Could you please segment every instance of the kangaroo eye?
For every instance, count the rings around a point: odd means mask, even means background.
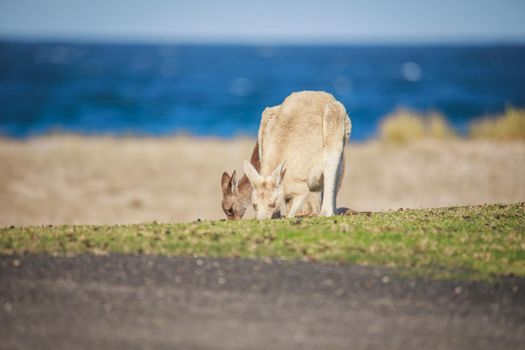
[[[254,203],[253,206],[254,210],[257,210],[257,204]]]
[[[276,203],[274,202],[275,203],[270,203],[269,206],[269,208],[275,208],[276,207]]]

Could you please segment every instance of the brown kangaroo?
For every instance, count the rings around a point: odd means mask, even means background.
[[[222,208],[228,220],[239,220],[244,216],[246,209],[251,203],[252,187],[248,179],[245,174],[238,182],[236,176],[236,170],[234,170],[231,176],[226,172],[222,173],[221,184],[223,195],[222,204]],[[251,157],[250,162],[256,170],[260,171],[260,163],[258,142],[256,142]]]

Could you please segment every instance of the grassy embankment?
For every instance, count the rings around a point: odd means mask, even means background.
[[[152,223],[136,225],[96,226],[14,227],[0,229],[0,254],[44,253],[64,255],[84,253],[104,254],[109,253],[135,253],[194,256],[297,259],[331,262],[349,262],[358,264],[401,268],[400,272],[439,278],[461,278],[481,280],[495,280],[499,277],[509,275],[525,277],[525,205],[521,203],[512,205],[493,205],[421,210],[409,210],[326,218],[319,217],[302,219],[257,221],[249,220],[235,222],[209,221],[180,224],[166,224]]]

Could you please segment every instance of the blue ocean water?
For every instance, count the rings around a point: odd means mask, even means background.
[[[58,130],[86,134],[129,134],[166,135],[183,132],[195,135],[229,137],[241,134],[256,135],[261,111],[267,106],[279,104],[290,92],[302,90],[323,90],[333,93],[346,107],[353,121],[352,140],[365,140],[376,133],[379,120],[397,107],[403,106],[422,111],[437,110],[445,114],[456,128],[464,131],[470,120],[479,116],[504,110],[507,105],[525,107],[525,45],[491,46],[270,46],[146,45],[0,42],[0,134],[16,137],[24,137]]]

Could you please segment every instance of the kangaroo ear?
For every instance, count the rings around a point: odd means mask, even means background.
[[[238,182],[236,176],[236,170],[234,170],[232,174],[230,182],[231,184],[231,191],[232,193],[236,193],[238,189]]]
[[[231,191],[231,186],[230,182],[231,178],[228,173],[224,172],[223,172],[221,180],[221,187],[224,195],[225,194]]]
[[[262,179],[258,172],[257,171],[250,162],[246,161],[244,161],[243,166],[245,174],[247,177],[252,186],[255,187],[255,184],[259,183]]]
[[[274,181],[276,185],[280,185],[284,176],[286,169],[284,169],[284,159],[275,169],[272,173],[271,176],[272,180]]]

